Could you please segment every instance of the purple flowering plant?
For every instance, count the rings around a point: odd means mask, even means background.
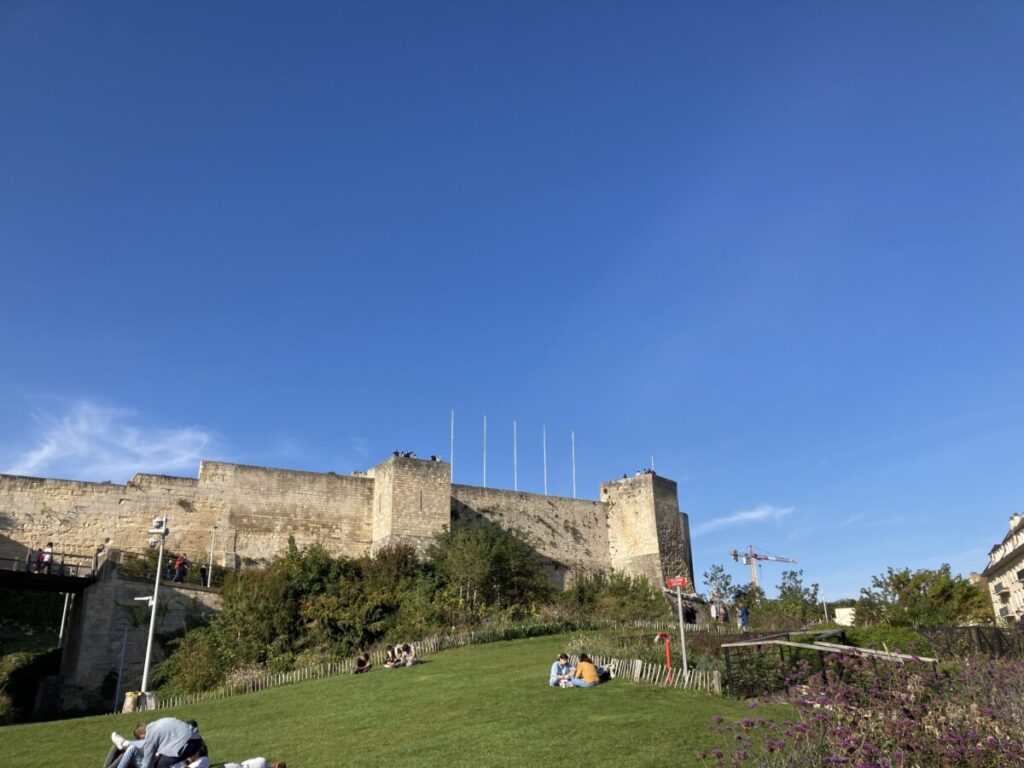
[[[753,717],[727,724],[717,715],[710,727],[731,746],[699,755],[717,768],[821,768],[837,766],[856,768],[999,768],[1024,765],[1024,660],[971,659],[948,667],[934,667],[919,663],[900,664],[854,656],[837,654],[826,657],[820,671],[814,673],[806,663],[790,677],[785,693],[764,700],[791,703],[796,717],[788,723]]]

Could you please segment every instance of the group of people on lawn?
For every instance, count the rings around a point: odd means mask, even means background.
[[[408,667],[420,662],[414,646],[409,643],[399,645],[386,645],[384,665],[387,668],[397,668]],[[373,667],[368,653],[362,653],[356,659],[351,674],[358,674],[370,671]]]
[[[615,672],[614,667],[603,668],[596,666],[586,653],[581,653],[577,665],[572,665],[567,654],[561,653],[552,665],[549,677],[549,685],[563,688],[580,687],[593,687],[613,677]]]
[[[116,731],[111,734],[113,744],[104,762],[104,768],[211,768],[208,748],[199,731],[196,721],[183,721],[171,717],[158,719],[151,723],[137,725],[133,731],[133,739],[125,738]],[[239,763],[230,762],[216,764],[217,768],[286,768],[285,761],[271,762],[262,757],[254,757]]]

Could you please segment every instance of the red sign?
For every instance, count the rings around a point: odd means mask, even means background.
[[[684,587],[687,585],[687,581],[686,577],[674,577],[666,580],[666,585],[669,587]]]

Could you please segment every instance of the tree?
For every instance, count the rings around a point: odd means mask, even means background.
[[[515,534],[495,526],[483,527],[458,526],[450,531],[445,531],[438,535],[428,551],[428,558],[450,588],[455,590],[471,611],[486,606],[505,608],[515,605],[526,605],[549,597],[551,590],[550,584],[541,570],[535,553],[525,541]]]
[[[733,596],[734,589],[732,583],[732,579],[723,566],[715,564],[703,575],[703,582],[708,589],[710,598],[718,600],[730,600]]]
[[[921,627],[952,626],[977,623],[991,624],[994,619],[991,603],[984,591],[961,576],[952,574],[949,564],[943,564],[938,570],[922,569],[912,572],[908,567],[898,570],[891,567],[883,574],[872,578],[872,586],[861,590],[860,598],[856,604],[856,622],[858,626],[885,624],[892,626]]]
[[[749,607],[752,603],[760,603],[765,597],[763,590],[752,582],[748,582],[747,584],[736,586],[732,588],[732,596],[735,602],[739,603],[743,603]]]
[[[803,623],[808,623],[816,620],[823,613],[819,607],[819,585],[814,583],[807,587],[802,586],[803,570],[782,571],[782,583],[777,586],[778,596],[777,600],[779,613],[793,618]]]

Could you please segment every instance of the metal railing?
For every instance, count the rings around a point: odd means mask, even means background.
[[[976,655],[981,655],[993,658],[1024,658],[1024,633],[1016,629],[1007,629],[996,627],[970,626],[966,627],[920,628],[916,631],[937,650],[950,657],[965,658]]]
[[[790,633],[743,642],[723,644],[721,648],[724,658],[726,691],[728,696],[736,698],[749,698],[783,689],[792,682],[801,662],[807,663],[803,674],[823,673],[827,657],[838,655],[856,656],[885,662],[937,664],[939,659],[858,647],[824,641],[836,637],[845,639],[840,629],[816,634],[811,642],[795,642],[790,639]]]
[[[215,564],[211,569],[206,562],[189,561],[187,570],[181,573],[175,573],[174,568],[175,557],[173,552],[165,558],[161,581],[194,587],[221,588],[227,575],[235,570]],[[156,559],[152,550],[138,550],[118,549],[112,558],[118,565],[119,577],[153,582],[156,570]]]
[[[101,558],[101,554],[85,555],[75,553],[53,552],[48,560],[41,560],[38,552],[30,551],[24,558],[0,557],[0,570],[46,575],[88,578],[96,576]]]

